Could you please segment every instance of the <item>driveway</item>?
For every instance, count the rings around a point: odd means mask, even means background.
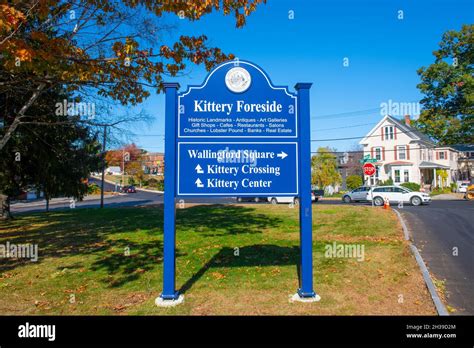
[[[474,315],[474,202],[462,200],[434,200],[430,205],[418,207],[408,206],[397,208],[404,218],[412,235],[411,237],[414,243],[419,250],[431,274],[438,280],[445,280],[446,292],[448,305],[456,309],[455,314]]]

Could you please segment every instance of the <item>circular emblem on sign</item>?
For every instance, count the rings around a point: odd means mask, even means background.
[[[245,69],[241,67],[234,67],[228,71],[225,77],[225,81],[226,85],[232,92],[241,93],[245,91],[250,87],[251,81],[251,77],[249,72]]]

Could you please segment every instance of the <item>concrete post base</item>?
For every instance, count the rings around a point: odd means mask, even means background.
[[[173,307],[180,304],[184,302],[184,296],[182,293],[177,299],[173,300],[166,300],[160,297],[160,296],[155,299],[155,304],[160,307]]]
[[[317,294],[313,297],[299,297],[301,296],[297,293],[293,294],[295,295],[290,295],[289,301],[290,303],[297,302],[302,302],[306,303],[315,302],[319,302],[321,299],[322,298],[318,295]]]

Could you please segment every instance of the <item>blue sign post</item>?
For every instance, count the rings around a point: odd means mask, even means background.
[[[297,94],[289,92],[287,87],[274,86],[264,71],[253,63],[237,60],[223,63],[211,71],[201,86],[189,86],[185,92],[178,93],[179,83],[165,83],[166,103],[165,138],[165,154],[166,158],[164,200],[164,264],[163,291],[155,304],[162,306],[175,305],[184,299],[175,289],[175,210],[176,198],[203,196],[209,197],[228,196],[276,196],[299,197],[301,262],[300,286],[294,300],[310,301],[319,300],[313,289],[312,248],[311,165],[309,92],[311,83],[298,83],[295,87]]]

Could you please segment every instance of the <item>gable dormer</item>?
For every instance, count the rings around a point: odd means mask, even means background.
[[[372,130],[368,132],[366,136],[358,144],[364,145],[368,145],[369,143],[380,142],[393,141],[397,141],[402,134],[408,136],[408,142],[417,141],[421,140],[418,132],[408,124],[403,123],[397,119],[390,116],[389,114],[382,118]]]

